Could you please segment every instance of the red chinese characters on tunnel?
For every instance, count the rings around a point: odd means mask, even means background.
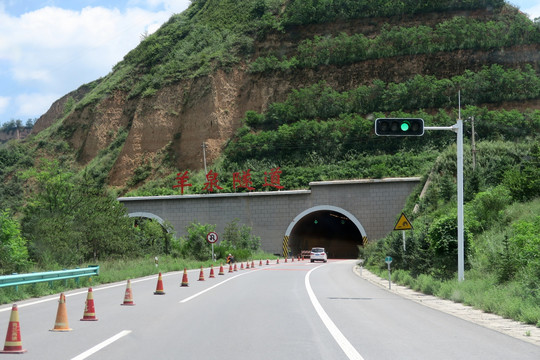
[[[232,178],[232,183],[234,191],[241,189],[245,189],[249,191],[257,190],[255,189],[250,168],[245,171],[234,172]],[[280,190],[285,188],[281,184],[281,173],[280,166],[264,172],[264,182],[262,185],[263,188],[270,187]],[[203,190],[208,192],[212,192],[223,189],[219,184],[219,173],[210,170],[206,175],[206,182],[204,183]],[[180,188],[181,193],[183,196],[185,188],[194,186],[189,181],[190,176],[188,170],[178,173],[175,179],[178,183],[172,186],[173,189]]]

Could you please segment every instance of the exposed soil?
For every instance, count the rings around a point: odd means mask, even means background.
[[[439,78],[447,78],[463,73],[466,69],[477,71],[486,65],[497,63],[513,67],[522,67],[528,63],[540,72],[540,44],[489,51],[466,50],[449,53],[403,56],[364,61],[347,66],[322,66],[311,69],[301,69],[288,72],[261,73],[253,74],[245,71],[246,65],[241,63],[228,72],[220,70],[211,75],[194,79],[187,79],[161,89],[153,96],[128,100],[127,93],[117,92],[99,102],[72,113],[61,125],[69,137],[70,145],[77,150],[80,164],[86,164],[113,141],[119,129],[124,128],[130,130],[124,146],[109,176],[111,185],[124,186],[136,168],[145,162],[154,162],[164,152],[171,153],[179,170],[203,168],[202,143],[207,143],[206,152],[207,162],[212,163],[220,154],[224,146],[241,124],[241,120],[247,110],[264,111],[270,103],[285,100],[291,89],[302,88],[323,80],[340,92],[380,79],[386,82],[400,82],[418,74],[433,75]],[[377,33],[385,23],[408,25],[417,23],[434,24],[451,15],[428,14],[424,15],[385,19],[369,19],[293,28],[285,34],[272,34],[255,46],[255,55],[278,50],[285,54],[291,53],[300,39],[319,34],[338,33],[342,31],[350,33],[361,31],[367,34]],[[89,89],[82,87],[76,91],[65,96],[54,103],[46,114],[39,119],[34,128],[34,132],[40,131],[62,116],[66,102],[70,96],[78,101]],[[495,107],[514,108],[539,108],[539,101],[499,104]],[[489,11],[476,11],[465,15],[479,17],[490,16]]]

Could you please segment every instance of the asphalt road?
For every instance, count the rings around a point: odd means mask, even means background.
[[[189,271],[189,287],[180,287],[182,273],[163,274],[165,296],[153,295],[157,281],[157,276],[131,280],[135,307],[122,306],[126,282],[95,287],[93,292],[98,322],[81,322],[87,293],[85,289],[66,293],[69,324],[73,331],[61,333],[47,331],[54,326],[59,296],[26,301],[18,303],[23,348],[28,352],[22,355],[0,355],[0,359],[20,356],[26,359],[131,359],[258,359],[378,359],[540,359],[540,347],[482,327],[400,297],[368,282],[352,272],[354,261],[330,261],[326,264],[303,262],[276,264],[230,273],[210,279],[205,269],[206,281],[198,281],[199,271]],[[0,309],[0,337],[6,332],[12,305],[2,305]]]

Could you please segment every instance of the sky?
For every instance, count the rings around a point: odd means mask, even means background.
[[[0,0],[0,124],[15,119],[21,119],[24,125],[28,119],[36,119],[47,111],[54,101],[82,85],[107,75],[112,69],[127,53],[138,45],[144,33],[152,34],[174,14],[184,11],[190,4],[191,0]],[[540,0],[510,0],[509,2],[519,8],[533,19],[540,16]]]

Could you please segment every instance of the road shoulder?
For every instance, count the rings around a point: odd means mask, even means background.
[[[356,264],[353,268],[353,272],[360,277],[378,286],[394,293],[402,297],[409,299],[425,306],[447,313],[465,320],[499,332],[530,343],[540,346],[540,328],[504,318],[500,316],[482,311],[466,305],[417,292],[407,287],[392,283],[391,290],[389,289],[388,279],[383,279]]]

